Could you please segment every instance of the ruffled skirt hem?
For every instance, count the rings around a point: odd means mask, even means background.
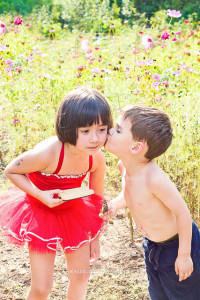
[[[42,252],[48,252],[69,253],[78,249],[82,246],[90,243],[96,238],[105,230],[106,222],[99,217],[100,210],[102,206],[103,198],[97,195],[94,195],[65,202],[57,207],[49,208],[37,200],[34,199],[17,188],[14,188],[0,203],[0,225],[1,231],[7,242],[15,245],[19,247],[28,244],[28,246],[31,251]]]

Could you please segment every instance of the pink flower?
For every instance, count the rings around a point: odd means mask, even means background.
[[[6,45],[0,45],[0,51],[6,51],[7,49]]]
[[[21,25],[22,23],[22,19],[18,16],[16,16],[15,19],[14,24],[17,25]]]
[[[82,40],[81,45],[82,50],[86,53],[88,53],[86,52],[90,50],[89,44],[91,43],[87,40]]]
[[[29,27],[33,25],[28,23],[24,26]]]
[[[81,73],[77,73],[74,75],[78,78],[79,78],[83,75]]]
[[[16,119],[12,122],[15,124],[19,122],[20,121]]]
[[[181,15],[180,11],[172,10],[168,9],[167,11],[167,15],[171,17],[177,18],[181,17],[182,13]]]
[[[51,30],[49,30],[49,33],[54,33],[55,31],[55,29]]]
[[[116,28],[116,26],[114,25],[110,25],[110,29]]]
[[[142,37],[142,43],[145,49],[147,49],[152,48],[153,44],[153,40],[147,35],[143,36]]]
[[[96,68],[97,69],[92,69],[91,72],[93,75],[96,75],[100,73],[100,71]]]
[[[182,31],[178,31],[174,34],[178,35],[182,34]]]
[[[6,64],[11,67],[13,66],[13,61],[11,59],[7,59],[5,62],[5,64]]]
[[[140,52],[140,49],[133,48],[132,51],[133,54],[136,54]]]
[[[86,69],[86,66],[82,65],[80,66],[78,66],[77,69],[78,71],[82,71],[82,70]]]
[[[7,74],[12,72],[13,68],[12,70],[12,67],[9,67],[5,69],[5,71]],[[12,76],[11,74],[10,76]]]
[[[143,34],[144,32],[143,31],[139,31],[139,34]]]
[[[2,34],[6,32],[6,27],[4,23],[0,21],[0,34]]]
[[[153,88],[158,91],[159,89],[159,87],[157,87],[161,84],[160,83],[156,81],[157,82],[153,82],[152,85]]]
[[[184,22],[185,24],[190,23],[190,20],[185,20]]]
[[[167,32],[164,32],[162,36],[160,37],[165,40],[170,38],[168,37],[170,36]]]
[[[82,37],[83,39],[83,35],[82,35],[77,36],[81,39]]]
[[[80,56],[80,54],[78,53],[73,53],[72,56],[72,58],[76,58]]]
[[[178,39],[174,37],[172,41],[177,41]]]
[[[100,48],[99,47],[95,47],[95,50],[99,50]]]
[[[175,75],[179,76],[181,73],[179,70],[174,70],[176,71],[172,74]]]
[[[157,81],[161,80],[160,79],[160,76],[159,75],[155,73],[155,74],[152,75],[152,78]]]

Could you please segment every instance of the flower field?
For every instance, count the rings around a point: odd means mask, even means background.
[[[195,221],[200,225],[200,189],[199,185],[200,173],[200,99],[199,95],[200,83],[200,22],[181,19],[181,13],[169,10],[152,19],[151,28],[140,22],[136,23],[131,29],[125,22],[120,28],[112,24],[107,35],[99,33],[93,35],[74,31],[70,32],[67,25],[62,28],[58,24],[46,23],[46,32],[41,25],[41,20],[34,14],[30,17],[0,15],[0,125],[0,147],[1,168],[2,172],[10,160],[21,153],[31,148],[41,140],[54,134],[54,119],[58,104],[68,91],[82,85],[97,89],[106,96],[112,109],[114,118],[117,118],[119,109],[129,104],[141,103],[164,110],[170,116],[174,130],[174,137],[172,145],[165,155],[158,159],[158,163],[175,183],[189,207]],[[106,188],[115,187],[115,191],[120,190],[120,179],[116,166],[117,159],[107,153],[107,171]],[[8,183],[2,179],[2,188],[6,188]]]

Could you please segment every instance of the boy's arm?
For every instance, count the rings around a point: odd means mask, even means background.
[[[125,208],[127,205],[125,200],[124,197],[123,191],[121,191],[119,195],[115,198],[109,201],[108,202],[108,212],[104,213],[100,213],[100,217],[106,220],[108,220],[113,217],[115,216],[116,212],[120,209]],[[118,168],[121,174],[122,177],[124,172],[124,167],[122,162],[120,160],[118,163]]]
[[[177,229],[179,237],[179,244],[178,255],[175,266],[175,270],[177,274],[179,274],[179,281],[183,280],[190,276],[193,270],[193,264],[190,256],[191,250],[192,228],[192,222],[191,218],[190,213],[184,201],[175,186],[163,171],[161,169],[161,173],[158,174],[150,179],[150,188],[151,192],[169,208],[176,217],[177,223]]]

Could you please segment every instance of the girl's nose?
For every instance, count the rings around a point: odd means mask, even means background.
[[[98,136],[96,132],[92,133],[90,140],[90,142],[97,142],[98,140]]]

